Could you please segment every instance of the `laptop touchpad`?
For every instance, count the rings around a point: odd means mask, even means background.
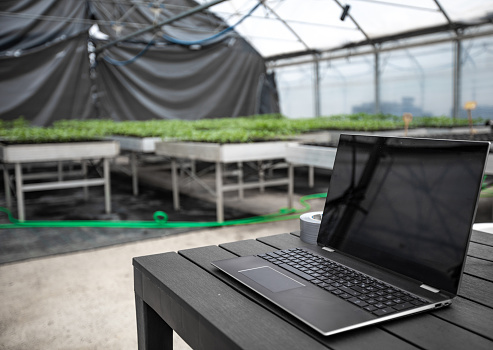
[[[273,292],[279,292],[300,287],[306,286],[272,268],[267,266],[266,266],[256,268],[238,271],[239,272],[257,283]]]

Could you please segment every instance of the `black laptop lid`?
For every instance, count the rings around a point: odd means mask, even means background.
[[[379,137],[360,135],[341,135],[318,237],[318,244],[410,277],[430,286],[456,294],[458,288],[473,223],[487,155],[489,150],[489,143],[485,142]]]

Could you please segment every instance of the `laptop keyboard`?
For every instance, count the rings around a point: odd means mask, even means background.
[[[289,271],[331,293],[377,316],[382,316],[424,305],[427,301],[395,287],[338,263],[300,248],[280,250],[258,256]]]

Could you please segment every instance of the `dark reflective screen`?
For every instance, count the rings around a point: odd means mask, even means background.
[[[400,273],[437,288],[456,294],[464,260],[483,174],[484,165],[490,144],[484,142],[468,142],[440,140],[341,135],[317,243]]]

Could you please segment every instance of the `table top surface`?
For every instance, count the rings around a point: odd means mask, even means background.
[[[171,326],[192,348],[293,349],[455,349],[493,349],[493,235],[478,231],[473,231],[460,291],[451,306],[441,309],[350,331],[332,336],[324,337],[281,309],[277,307],[211,265],[212,261],[240,256],[264,253],[278,249],[310,246],[299,239],[297,233],[274,235],[260,238],[186,250],[134,258],[135,292]]]

